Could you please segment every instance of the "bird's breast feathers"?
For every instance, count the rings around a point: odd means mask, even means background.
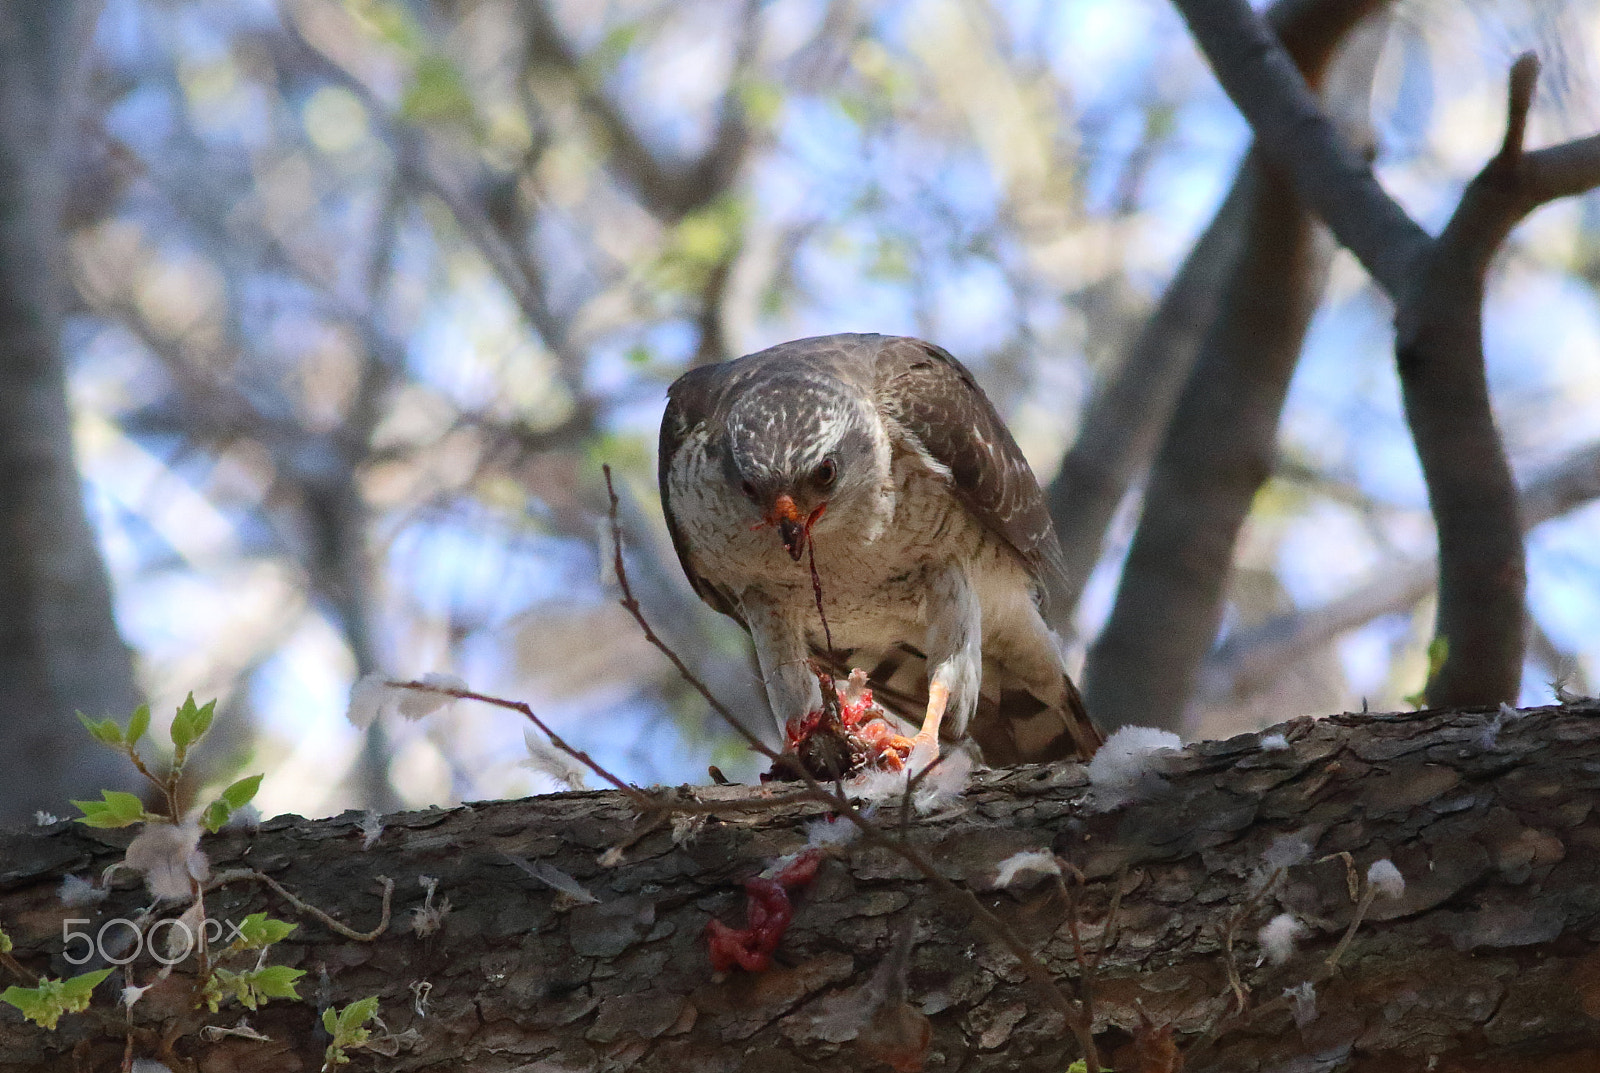
[[[842,648],[875,643],[925,627],[924,602],[931,573],[952,561],[966,561],[978,575],[1019,573],[1021,564],[1012,550],[990,534],[950,492],[947,471],[897,439],[890,466],[892,481],[877,505],[885,517],[853,516],[828,510],[813,529],[816,563],[835,644]],[[813,598],[809,563],[792,561],[774,532],[761,526],[735,490],[732,495],[711,448],[711,432],[703,426],[689,431],[669,471],[673,511],[695,574],[736,598],[753,589],[810,617]]]

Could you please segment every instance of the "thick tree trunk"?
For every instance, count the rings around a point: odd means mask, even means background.
[[[1600,705],[1503,716],[1484,711],[1341,717],[1285,724],[1286,748],[1264,748],[1258,734],[1196,745],[1166,760],[1166,779],[1120,809],[1092,812],[1086,769],[1076,763],[984,773],[953,807],[911,824],[905,834],[949,877],[995,909],[1062,980],[1081,976],[1068,904],[1052,880],[994,889],[999,862],[1021,849],[1050,848],[1087,877],[1075,890],[1077,932],[1089,953],[1106,948],[1093,985],[1098,1036],[1118,1071],[1141,1068],[1118,1048],[1141,1018],[1175,1025],[1191,1070],[1575,1070],[1600,1064],[1600,819],[1592,808],[1600,773]],[[1076,1052],[1072,1037],[1000,945],[892,853],[857,843],[835,851],[803,894],[770,970],[715,977],[702,935],[709,918],[742,924],[741,881],[802,844],[816,806],[721,812],[699,828],[641,825],[625,796],[607,791],[398,815],[366,853],[353,815],[314,823],[290,816],[206,841],[215,868],[256,867],[359,929],[377,922],[379,875],[397,880],[395,925],[374,943],[344,941],[310,918],[269,959],[306,968],[301,1003],[276,999],[249,1019],[271,1042],[202,1037],[182,971],[135,1006],[133,1057],[160,1055],[173,1070],[318,1070],[324,1057],[316,1006],[380,994],[390,1058],[354,1051],[354,1069],[580,1071],[842,1071],[886,1068],[864,1054],[836,1012],[856,1002],[908,917],[916,920],[905,998],[932,1020],[927,1070],[1060,1072]],[[29,970],[63,973],[62,919],[88,917],[87,932],[147,901],[129,882],[96,909],[64,909],[55,898],[63,874],[98,872],[128,838],[65,825],[0,835],[0,919]],[[128,1034],[112,976],[89,1013],[69,1015],[49,1034],[0,1005],[0,1072],[117,1068]],[[1407,880],[1402,896],[1371,901],[1337,971],[1324,965],[1351,920],[1368,866],[1389,858]],[[254,884],[239,883],[207,896],[211,915],[231,921],[254,909],[292,918],[292,908]],[[1285,965],[1258,965],[1260,925],[1279,912],[1293,913],[1309,931]],[[411,927],[424,873],[451,904],[436,935],[421,938]],[[507,854],[567,872],[598,900],[586,905],[535,880]],[[1256,1015],[1234,1020],[1226,948],[1229,937]],[[1249,896],[1287,855],[1291,835],[1308,847],[1256,903]],[[1282,991],[1311,980],[1317,996],[1297,1026]],[[745,798],[758,791],[737,787],[695,791],[704,800]],[[206,1022],[232,1026],[243,1011],[226,1007]],[[154,975],[147,955],[132,967],[140,984]],[[618,865],[597,860],[623,846]]]
[[[77,792],[125,780],[112,757],[85,738],[73,711],[124,716],[137,702],[131,660],[113,621],[109,582],[85,511],[72,446],[65,373],[60,347],[62,293],[60,217],[65,187],[65,146],[76,121],[76,54],[86,35],[85,4],[56,0],[45,4],[7,4],[0,12],[0,734],[0,822],[19,820],[48,805],[65,787]]]

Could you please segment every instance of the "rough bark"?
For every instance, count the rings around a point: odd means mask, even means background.
[[[85,743],[73,710],[128,712],[137,702],[131,659],[115,628],[108,578],[84,508],[74,457],[60,332],[63,296],[61,219],[68,143],[76,121],[78,50],[86,35],[85,4],[62,3],[9,5],[0,14],[0,725],[4,726],[5,748],[0,750],[0,821],[18,820],[57,801],[57,794],[126,781],[108,756]]]
[[[1591,703],[1506,719],[1486,710],[1336,717],[1285,724],[1286,748],[1263,748],[1259,734],[1195,745],[1166,761],[1166,780],[1121,809],[1092,812],[1087,774],[1075,763],[985,773],[953,807],[909,825],[905,835],[1003,917],[1062,979],[1080,976],[1067,906],[1050,881],[995,891],[996,865],[1017,850],[1047,847],[1083,871],[1076,918],[1084,947],[1106,952],[1094,983],[1098,1036],[1112,1056],[1144,1012],[1176,1027],[1191,1070],[1523,1071],[1588,1068],[1600,1059],[1600,820],[1592,806],[1600,775],[1600,706]],[[816,1015],[858,996],[908,916],[917,920],[906,997],[933,1022],[926,1069],[1059,1072],[1074,1054],[1070,1036],[998,944],[938,898],[898,856],[856,843],[825,859],[766,973],[712,976],[702,935],[707,919],[741,922],[739,882],[803,843],[816,806],[720,812],[689,838],[640,824],[624,796],[608,791],[395,815],[375,847],[363,853],[355,815],[315,822],[289,817],[206,840],[215,868],[254,866],[358,928],[377,922],[379,874],[398,880],[396,926],[372,944],[341,940],[310,919],[271,958],[308,969],[301,1002],[273,1001],[249,1020],[273,1042],[201,1039],[198,1020],[185,1020],[183,975],[145,995],[134,1011],[134,1057],[156,1055],[165,1035],[172,1069],[308,1071],[323,1061],[314,1006],[378,993],[396,1056],[355,1055],[356,1069],[818,1071],[883,1069]],[[100,908],[64,910],[54,896],[63,874],[98,870],[115,859],[128,834],[65,825],[0,835],[0,915],[28,969],[62,973],[61,919],[128,916],[147,899],[127,882]],[[0,1072],[113,1068],[124,1052],[127,1022],[110,1005],[115,975],[90,1010],[46,1034],[0,1005]],[[1265,874],[1267,847],[1297,833],[1310,848],[1231,929],[1238,968],[1262,1012],[1241,1022],[1222,1021],[1234,999],[1223,951],[1233,917]],[[1324,966],[1355,913],[1350,885],[1378,858],[1392,859],[1407,881],[1403,896],[1372,901],[1337,971]],[[1257,966],[1259,926],[1286,910],[1310,927],[1298,951],[1281,967]],[[261,908],[289,918],[290,907],[251,883],[209,894],[211,914],[229,920]],[[438,933],[422,939],[406,925],[425,873],[452,905]],[[557,867],[585,885],[598,902],[579,906],[533,880],[504,854]],[[1317,985],[1316,1017],[1297,1028],[1281,992],[1310,979]],[[706,800],[749,796],[747,787],[697,790]],[[430,983],[426,1016],[419,1015],[412,984]],[[619,845],[623,862],[607,869],[596,858]],[[233,1025],[241,1011],[225,1007],[210,1023]]]

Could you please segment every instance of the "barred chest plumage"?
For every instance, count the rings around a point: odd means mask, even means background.
[[[944,476],[931,470],[911,451],[895,448],[891,456],[892,487],[879,499],[880,517],[822,517],[813,530],[816,563],[833,644],[839,650],[879,646],[891,639],[919,644],[927,623],[925,604],[929,573],[956,559],[1010,573],[1020,569],[1014,554],[997,541],[951,495]],[[759,526],[747,503],[731,494],[707,450],[704,430],[693,433],[675,460],[669,480],[695,570],[707,581],[737,598],[752,585],[788,606],[807,610],[815,606],[809,560],[792,561],[771,532]],[[825,647],[820,622],[813,611],[806,615],[808,639],[819,648]]]

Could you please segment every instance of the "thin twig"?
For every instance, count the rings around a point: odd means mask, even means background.
[[[7,952],[0,952],[0,967],[4,967],[11,972],[20,980],[26,983],[33,983],[37,978],[34,974],[30,974],[14,956]]]
[[[377,877],[383,885],[380,922],[369,932],[357,932],[316,906],[304,901],[271,877],[255,869],[235,869],[216,874],[205,885],[205,890],[212,890],[231,882],[249,880],[262,883],[285,899],[299,912],[312,917],[343,937],[354,941],[365,942],[375,941],[387,930],[391,917],[391,907],[394,881],[387,877]]]
[[[1224,935],[1224,956],[1226,973],[1237,1005],[1237,1012],[1242,1013],[1247,1009],[1250,990],[1243,982],[1237,966],[1234,950],[1234,945],[1238,929],[1243,922],[1276,886],[1285,869],[1279,866],[1267,878],[1230,916]]]
[[[1095,954],[1095,964],[1098,969],[1107,951],[1115,942],[1115,929],[1123,895],[1123,885],[1128,872],[1128,865],[1124,863],[1113,878],[1113,894],[1107,914],[1106,921]]]
[[[1352,919],[1340,941],[1325,961],[1330,970],[1336,969],[1352,941],[1376,895],[1375,886],[1368,880],[1355,909]]]
[[[642,809],[651,810],[657,804],[647,793],[617,777],[591,758],[587,753],[568,744],[541,719],[526,702],[512,700],[470,690],[417,681],[392,683],[398,687],[479,702],[520,713],[534,724],[549,740],[555,748],[576,760],[630,798]]]

